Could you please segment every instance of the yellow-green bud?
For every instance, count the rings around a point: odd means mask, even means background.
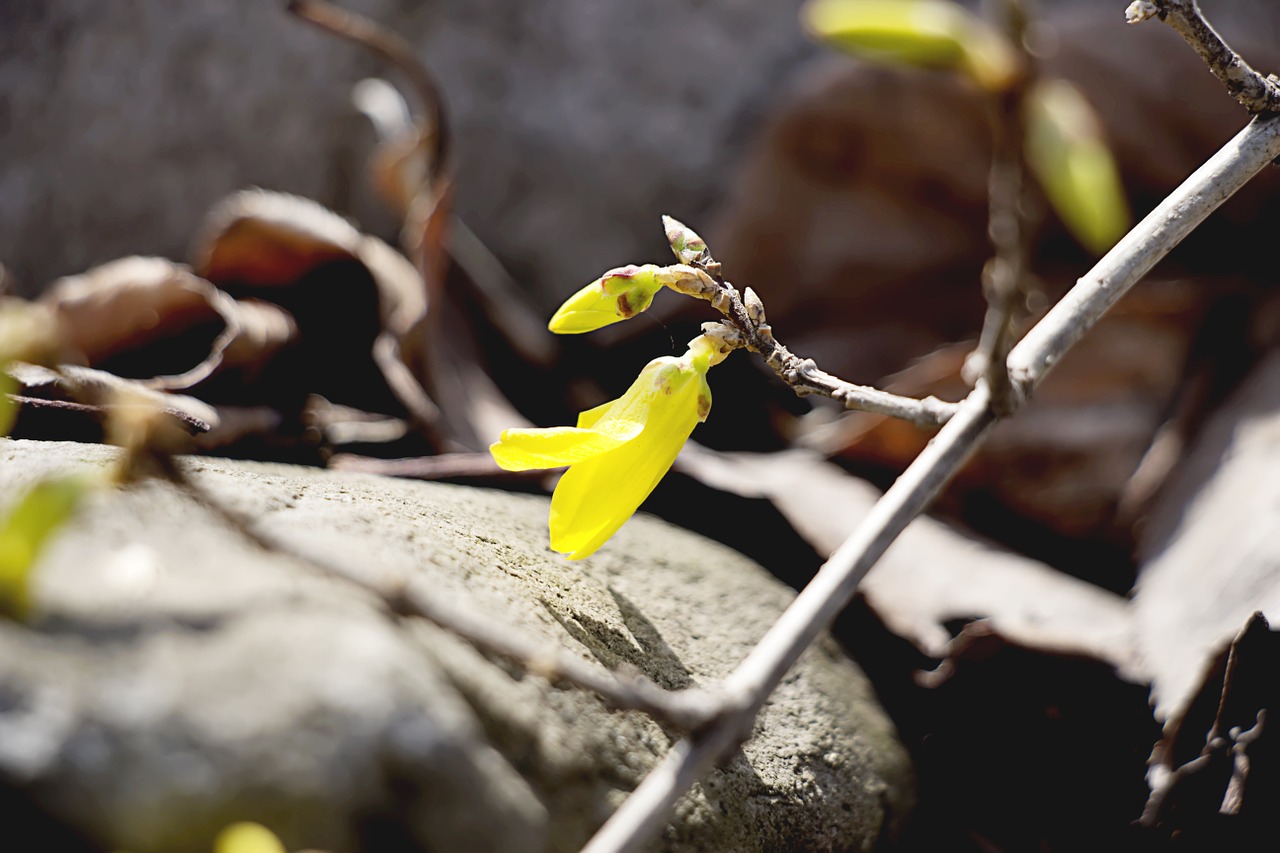
[[[558,309],[549,322],[549,329],[556,334],[577,334],[592,331],[631,317],[646,310],[651,304],[655,294],[665,283],[664,268],[649,264],[644,266],[629,265],[611,270],[573,295]]]
[[[1018,51],[1003,35],[967,9],[949,0],[810,0],[801,11],[802,21],[814,36],[835,46],[868,59],[963,71],[983,87],[992,91],[1005,90],[1019,80],[1025,71]]]
[[[1026,99],[1026,153],[1029,166],[1039,181],[1051,205],[1074,236],[1090,251],[1101,254],[1110,248],[1129,228],[1130,211],[1118,167],[1107,143],[1101,121],[1083,93],[1067,80],[1054,79],[1041,82],[1032,88]]]

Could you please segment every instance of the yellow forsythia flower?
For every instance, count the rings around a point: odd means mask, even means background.
[[[704,335],[694,339],[684,357],[661,357],[650,362],[622,397],[580,414],[576,427],[506,430],[490,449],[499,466],[510,471],[569,466],[553,494],[549,521],[551,548],[576,560],[590,556],[630,518],[668,470],[697,423],[704,421],[711,407],[711,394],[705,378],[707,370],[725,357],[718,343]]]

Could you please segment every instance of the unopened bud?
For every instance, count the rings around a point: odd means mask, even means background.
[[[1049,202],[1068,229],[1087,249],[1101,256],[1128,230],[1130,220],[1129,206],[1117,163],[1108,145],[1100,118],[1084,94],[1073,83],[1054,79],[1038,82],[1028,93],[1024,102],[1026,115],[1026,153],[1028,165],[1039,181]]]
[[[711,257],[705,241],[695,232],[690,228],[672,217],[664,215],[662,219],[667,240],[680,263],[690,265],[696,265],[710,261]]]
[[[653,265],[629,265],[611,270],[570,297],[557,311],[548,324],[550,331],[559,334],[576,334],[592,331],[633,316],[646,310],[651,304],[655,294],[666,282],[663,268]]]
[[[801,11],[802,21],[815,36],[837,47],[871,60],[964,71],[988,91],[1004,91],[1021,79],[1025,71],[1023,60],[1015,46],[1001,33],[972,12],[949,0],[810,0]]]

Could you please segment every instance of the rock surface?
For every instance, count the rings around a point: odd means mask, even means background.
[[[639,714],[609,711],[592,693],[557,689],[424,623],[394,622],[366,594],[288,554],[263,552],[187,494],[155,482],[96,495],[42,557],[35,590],[39,616],[28,626],[0,623],[0,802],[28,821],[38,812],[84,835],[94,846],[138,852],[206,850],[212,833],[231,820],[254,819],[273,827],[290,846],[341,850],[406,843],[428,850],[576,850],[677,736]],[[370,578],[422,577],[448,602],[607,666],[629,663],[668,688],[709,683],[738,662],[792,595],[740,555],[650,518],[633,519],[606,551],[581,564],[565,562],[545,549],[545,499],[466,488],[396,481],[289,467],[194,458],[184,463],[200,487],[275,542]],[[905,754],[860,671],[828,641],[811,650],[764,710],[755,736],[734,759],[683,800],[660,845],[665,850],[713,851],[870,849],[909,807],[910,772]],[[106,466],[116,451],[98,446],[0,440],[0,493],[7,498],[45,474]]]

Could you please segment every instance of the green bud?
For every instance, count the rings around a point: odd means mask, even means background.
[[[1090,251],[1102,255],[1124,234],[1130,223],[1130,213],[1117,166],[1105,140],[1101,122],[1083,94],[1066,80],[1050,80],[1038,84],[1029,92],[1026,102],[1026,153],[1028,164],[1044,189],[1047,199],[1072,234]]]
[[[968,74],[981,86],[992,91],[1005,90],[1017,81],[1024,71],[1020,53],[1002,34],[968,10],[948,0],[810,0],[802,10],[802,21],[815,37],[836,47],[867,59],[958,70]]]
[[[29,615],[33,574],[39,557],[50,539],[69,519],[90,487],[91,479],[81,476],[50,477],[37,482],[8,509],[7,517],[0,520],[0,617],[24,619]]]
[[[666,237],[680,264],[693,265],[710,260],[710,255],[705,242],[699,235],[690,228],[672,217],[664,215],[662,219]]]

